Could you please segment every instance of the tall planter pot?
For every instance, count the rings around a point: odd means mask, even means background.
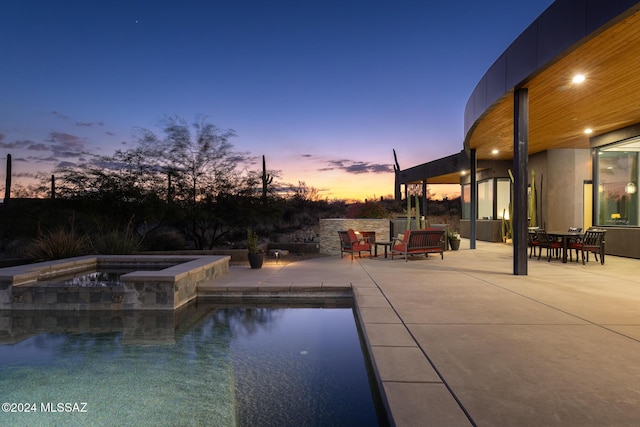
[[[451,250],[458,250],[460,245],[460,240],[456,239],[449,239],[449,243],[451,248]]]
[[[250,266],[253,269],[258,269],[262,267],[264,259],[264,254],[262,253],[248,253],[248,258]]]

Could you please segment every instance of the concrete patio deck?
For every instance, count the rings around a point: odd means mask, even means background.
[[[253,289],[260,286],[335,287],[352,286],[358,314],[394,424],[400,426],[622,426],[640,425],[640,260],[608,256],[604,265],[592,261],[586,264],[530,259],[528,276],[513,276],[512,246],[479,242],[477,250],[470,250],[468,241],[463,240],[460,251],[446,252],[443,261],[437,256],[406,261],[402,259],[332,257],[313,259],[285,265],[265,265],[264,269],[233,268],[214,287]]]

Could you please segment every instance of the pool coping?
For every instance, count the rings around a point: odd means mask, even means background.
[[[380,347],[379,334],[376,330],[379,322],[392,323],[402,327],[401,322],[375,282],[346,280],[342,282],[287,279],[276,278],[281,269],[277,268],[273,275],[267,273],[265,277],[254,271],[237,266],[229,271],[238,270],[244,277],[235,279],[233,275],[228,275],[217,278],[214,282],[199,285],[197,291],[197,299],[215,299],[222,302],[258,302],[267,304],[282,301],[315,302],[320,301],[331,304],[332,300],[340,301],[351,300],[358,330],[365,347],[367,363],[372,371],[375,380],[377,393],[389,425],[397,425],[394,421],[391,406],[385,390],[385,382],[388,378],[388,373],[393,371],[397,363],[404,365],[408,363],[415,365],[417,355],[415,351],[395,354],[388,358],[389,352],[385,350],[385,346],[392,345],[398,339],[406,341],[398,342],[406,347],[410,346],[419,351],[416,343],[409,336],[409,340],[397,331],[391,331],[397,337],[389,342],[383,342],[384,346]],[[404,381],[417,381],[414,377],[400,379]],[[251,281],[248,277],[257,277],[261,280]],[[419,364],[419,369],[424,367]]]
[[[317,300],[329,301],[333,295],[344,301],[346,297],[353,300],[354,313],[369,364],[373,373],[379,397],[389,425],[413,425],[418,418],[426,425],[471,425],[468,419],[395,309],[376,282],[362,267],[359,260],[347,260],[334,257],[291,264],[287,266],[267,266],[260,270],[252,270],[248,267],[236,266],[230,269],[229,274],[217,278],[216,282],[198,286],[198,298],[217,297],[222,301],[274,303],[288,299],[306,302]],[[436,402],[426,406],[425,401]]]

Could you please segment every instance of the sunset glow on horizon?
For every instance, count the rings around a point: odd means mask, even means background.
[[[35,0],[26,2],[4,2],[0,7],[0,37],[9,43],[3,44],[3,76],[0,80],[0,159],[12,154],[15,187],[30,181],[37,175],[47,177],[56,166],[81,164],[90,154],[111,155],[115,150],[133,148],[138,128],[150,129],[160,136],[161,122],[167,116],[177,116],[190,123],[201,116],[222,129],[234,129],[238,134],[230,141],[238,152],[245,153],[247,164],[238,166],[259,169],[258,160],[265,155],[268,169],[281,171],[281,183],[296,185],[299,181],[318,190],[322,199],[371,199],[394,195],[393,150],[397,151],[401,170],[459,152],[463,147],[464,106],[480,78],[518,34],[554,1],[550,0],[522,0],[515,9],[509,0],[482,2],[438,2],[411,1],[394,4],[383,2],[221,2],[145,3],[134,0],[128,3]],[[455,197],[460,188],[429,188],[430,193]],[[0,174],[5,174],[3,159]]]

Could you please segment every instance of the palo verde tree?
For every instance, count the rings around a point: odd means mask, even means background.
[[[221,129],[200,117],[191,124],[177,117],[167,117],[158,134],[143,128],[136,139],[136,147],[126,150],[118,150],[113,156],[95,156],[85,163],[59,168],[55,171],[56,183],[56,200],[77,200],[76,206],[88,206],[109,220],[116,219],[123,223],[133,217],[151,232],[177,228],[193,248],[204,249],[231,238],[236,231],[241,230],[245,236],[248,224],[266,232],[270,231],[282,216],[285,190],[275,182],[281,172],[266,169],[266,161],[263,156],[262,169],[250,170],[240,168],[253,160],[244,153],[233,152],[230,141],[236,131]],[[265,196],[274,203],[265,203]]]
[[[188,201],[193,205],[206,196],[210,197],[228,191],[236,182],[238,178],[232,145],[228,140],[236,135],[235,131],[221,129],[202,118],[197,119],[190,127],[185,120],[173,116],[166,119],[163,127],[164,137],[159,137],[149,130],[142,129],[138,144],[147,161],[153,163],[160,170],[164,172],[171,181],[173,197],[184,201]]]
[[[157,168],[146,160],[143,153],[138,149],[118,150],[111,156],[90,156],[88,160],[80,164],[74,165],[63,165],[56,168],[54,172],[57,196],[69,199],[86,198],[105,198],[125,200],[135,200],[146,197],[149,193],[160,194],[162,186],[162,178],[157,172]]]
[[[221,194],[233,194],[240,187],[244,186],[242,174],[235,168],[242,153],[233,153],[229,139],[235,135],[234,130],[223,130],[201,118],[190,125],[179,117],[168,117],[163,124],[163,134],[159,137],[149,130],[142,129],[134,148],[127,150],[119,150],[112,156],[96,156],[82,165],[59,168],[56,172],[56,192],[62,199],[80,199],[93,202],[100,201],[107,211],[112,208],[122,213],[127,212],[127,208],[136,208],[135,219],[158,224],[161,219],[156,217],[148,221],[139,214],[148,217],[148,210],[140,211],[151,199],[155,203],[161,199],[176,201],[161,209],[153,209],[159,214],[163,211],[168,215],[163,221],[174,225],[199,249],[211,246],[230,226],[219,205],[218,198]]]
[[[163,125],[163,136],[158,136],[149,130],[143,129],[137,145],[148,162],[154,164],[157,170],[166,174],[168,185],[167,200],[172,200],[179,209],[179,216],[175,224],[197,249],[204,249],[210,247],[232,230],[233,226],[227,218],[223,201],[229,200],[226,195],[237,193],[237,189],[244,186],[241,171],[237,168],[238,160],[243,155],[232,151],[233,145],[228,141],[236,135],[235,131],[222,129],[202,118],[198,118],[190,125],[183,119],[173,116],[166,119]]]
[[[117,151],[112,156],[89,156],[85,162],[73,165],[61,165],[54,170],[56,199],[65,200],[74,200],[73,206],[82,210],[86,214],[113,226],[129,224],[133,218],[140,222],[153,222],[161,213],[159,196],[162,189],[162,177],[158,175],[152,165],[147,164],[139,150]]]

